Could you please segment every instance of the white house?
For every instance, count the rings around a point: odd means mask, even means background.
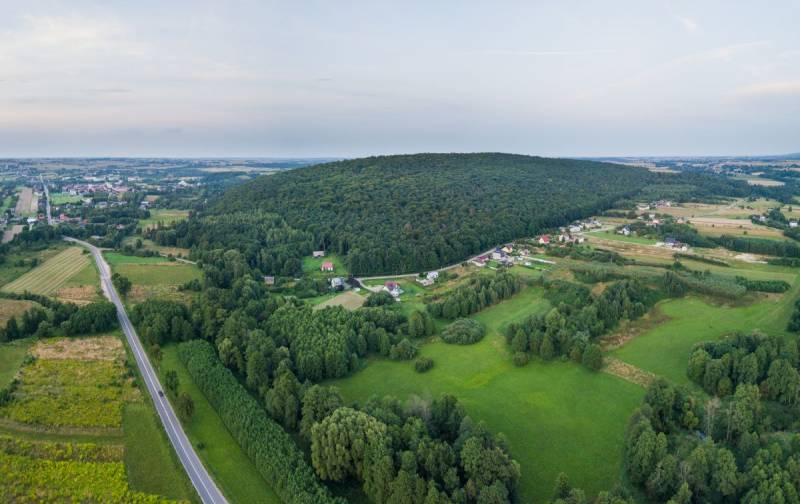
[[[789,223],[789,227],[792,228],[797,228],[798,226],[798,222],[796,221],[790,221]]]
[[[320,258],[325,257],[325,252],[324,250],[320,250],[318,251],[313,251],[312,253],[312,257],[315,258]]]

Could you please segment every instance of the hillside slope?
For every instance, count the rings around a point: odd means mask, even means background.
[[[322,248],[346,256],[351,271],[356,275],[418,271],[456,262],[501,242],[536,233],[542,229],[593,213],[619,198],[636,192],[653,180],[653,175],[641,169],[597,162],[490,153],[486,154],[424,154],[375,157],[323,164],[261,178],[229,190],[210,208],[209,215],[220,215],[258,210],[281,216],[292,229],[311,234],[311,248]]]

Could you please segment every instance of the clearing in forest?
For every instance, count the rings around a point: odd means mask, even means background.
[[[5,292],[19,293],[28,292],[43,295],[51,295],[60,289],[74,275],[83,270],[90,261],[87,255],[83,253],[83,249],[75,247],[68,248],[12,282],[2,287]]]
[[[340,306],[349,310],[354,310],[361,307],[365,303],[366,298],[352,291],[347,291],[316,305],[313,309],[322,309],[327,307]]]
[[[434,360],[434,368],[423,374],[415,372],[413,362],[402,362],[379,358],[371,358],[365,368],[348,377],[328,382],[340,388],[345,399],[363,402],[373,395],[392,395],[403,400],[415,394],[427,400],[445,393],[456,395],[474,421],[485,421],[492,432],[504,434],[510,442],[512,456],[520,463],[522,473],[520,496],[522,502],[543,502],[552,497],[553,482],[560,471],[566,472],[572,484],[585,489],[589,495],[612,487],[619,479],[622,472],[622,446],[627,419],[640,402],[645,392],[642,387],[606,373],[596,373],[571,362],[533,360],[523,368],[515,367],[502,332],[509,323],[522,321],[528,315],[546,312],[550,307],[539,288],[527,288],[511,298],[471,316],[486,326],[487,334],[479,343],[463,346],[449,345],[437,340],[421,346],[419,354]]]

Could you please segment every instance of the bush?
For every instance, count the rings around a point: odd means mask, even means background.
[[[418,357],[415,362],[415,371],[419,373],[423,373],[429,370],[433,367],[434,361],[427,357]]]
[[[603,364],[603,360],[602,353],[599,346],[593,343],[586,346],[582,356],[582,362],[584,366],[591,370],[596,371],[600,370]]]
[[[370,294],[365,301],[364,306],[369,307],[376,307],[380,306],[389,305],[395,303],[394,299],[389,293],[384,291],[379,292]]]
[[[390,349],[389,357],[394,360],[409,360],[414,358],[418,352],[418,348],[406,338],[404,338],[398,343],[392,346]]]
[[[472,319],[459,319],[447,326],[442,332],[442,338],[446,343],[453,344],[472,344],[481,340],[485,334],[485,329],[481,323]]]
[[[520,367],[524,367],[529,361],[530,357],[527,352],[516,352],[513,357],[513,362],[515,366]]]

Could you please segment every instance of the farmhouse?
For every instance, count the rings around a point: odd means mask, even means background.
[[[313,251],[312,254],[313,258],[320,258],[325,257],[325,252],[324,250],[321,250],[317,251]]]
[[[626,226],[622,228],[618,233],[623,235],[626,236],[630,236],[631,232],[630,228],[627,226]]]
[[[543,235],[539,237],[538,242],[539,244],[544,245],[549,245],[550,243],[550,236],[548,235]]]
[[[398,298],[403,292],[398,283],[394,281],[387,281],[384,285],[383,290],[389,293],[392,297]]]
[[[331,288],[337,291],[345,290],[344,289],[345,286],[343,278],[339,277],[335,277],[331,279]]]
[[[324,272],[333,272],[334,270],[334,266],[332,262],[328,261],[324,262],[323,262],[320,269]]]
[[[439,275],[438,271],[429,271],[425,277],[417,277],[416,281],[422,285],[427,287],[431,285],[435,282]]]
[[[274,285],[275,283],[275,277],[273,276],[265,276],[263,277],[265,285]]]
[[[478,267],[482,267],[481,268],[485,266],[488,260],[488,257],[484,255],[485,256],[479,256],[472,260],[472,264],[473,264]]]

